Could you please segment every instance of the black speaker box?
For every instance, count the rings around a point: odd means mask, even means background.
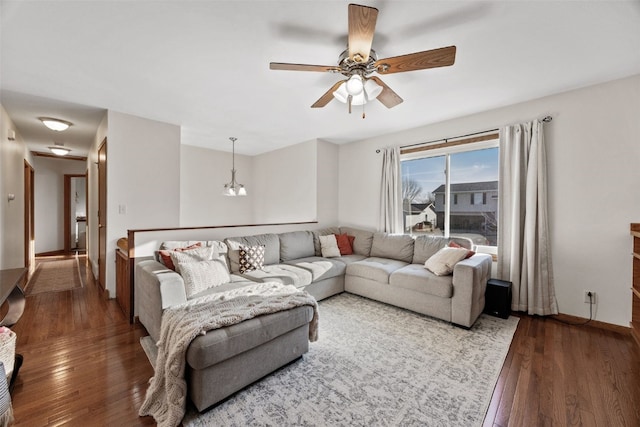
[[[487,283],[485,295],[485,305],[484,312],[491,315],[506,319],[509,317],[511,309],[512,289],[512,283],[510,282],[496,279],[489,279]]]

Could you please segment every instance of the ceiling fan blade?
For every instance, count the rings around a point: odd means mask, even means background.
[[[398,105],[403,102],[403,99],[398,95],[391,89],[379,78],[375,76],[369,78],[373,80],[383,88],[381,93],[378,95],[377,99],[384,105],[388,108],[392,108]]]
[[[383,59],[376,61],[374,65],[377,67],[377,72],[381,74],[388,74],[433,68],[453,65],[455,61],[456,46],[450,46],[442,48]]]
[[[270,70],[280,70],[303,71],[326,72],[339,72],[341,68],[334,66],[313,65],[303,64],[281,63],[274,62],[270,62]]]
[[[368,60],[374,35],[378,11],[376,8],[352,4],[348,5],[348,42],[349,58],[356,63],[366,62]]]
[[[334,98],[333,93],[337,90],[339,86],[345,82],[347,80],[341,80],[336,83],[324,94],[310,107],[313,108],[321,108],[325,106]]]

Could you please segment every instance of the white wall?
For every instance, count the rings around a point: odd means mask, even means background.
[[[117,240],[122,237],[126,237],[128,229],[178,227],[180,211],[180,127],[112,111],[108,111],[107,174],[107,254],[106,285],[111,297],[115,297],[115,253]]]
[[[631,317],[630,276],[631,267],[629,223],[640,221],[640,192],[637,188],[640,178],[640,75],[631,77],[427,126],[340,146],[340,177],[339,218],[342,225],[352,224],[377,229],[381,156],[374,150],[390,145],[402,145],[465,134],[552,115],[553,122],[545,126],[548,160],[549,216],[557,298],[560,312],[582,317],[589,317],[589,306],[583,302],[583,289],[593,290],[597,295],[595,319],[614,324],[628,326]]]
[[[324,226],[333,226],[338,225],[339,201],[339,196],[338,192],[339,184],[339,146],[326,141],[317,140],[317,185],[316,189],[317,211],[317,219],[319,223]]]
[[[64,174],[84,174],[86,170],[86,162],[61,158],[34,157],[32,165],[34,169],[35,197],[34,203],[35,211],[35,254],[64,250]]]
[[[256,192],[253,182],[253,157],[235,154],[235,167],[237,171],[236,180],[246,186],[248,196],[240,197],[228,197],[222,195],[223,186],[231,180],[232,154],[225,152],[187,145],[181,145],[180,152],[180,227],[211,226],[246,224],[253,224],[253,202]]]
[[[309,221],[317,220],[317,144],[316,139],[259,155],[253,158],[254,192],[254,223],[275,223]]]
[[[24,266],[24,159],[32,165],[32,159],[22,138],[4,108],[0,104],[0,269],[19,268]],[[13,142],[8,139],[9,128],[15,131],[16,138]],[[11,201],[7,200],[9,194],[15,195],[15,199]]]

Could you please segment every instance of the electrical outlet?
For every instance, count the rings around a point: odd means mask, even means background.
[[[595,292],[587,290],[584,290],[584,302],[587,303],[591,303],[595,304],[596,300],[596,296]],[[590,296],[591,294],[591,298]]]

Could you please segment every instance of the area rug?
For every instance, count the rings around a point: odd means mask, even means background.
[[[344,293],[320,302],[320,338],[301,359],[277,371],[201,415],[191,406],[183,422],[187,426],[303,425],[308,426],[369,426],[374,425],[481,426],[518,321],[514,316],[506,320],[482,315],[471,330],[460,329],[444,322],[350,294]],[[154,347],[149,337],[143,346]]]
[[[26,296],[47,292],[57,292],[69,290],[83,286],[78,257],[70,259],[39,261],[35,271],[27,287]]]

